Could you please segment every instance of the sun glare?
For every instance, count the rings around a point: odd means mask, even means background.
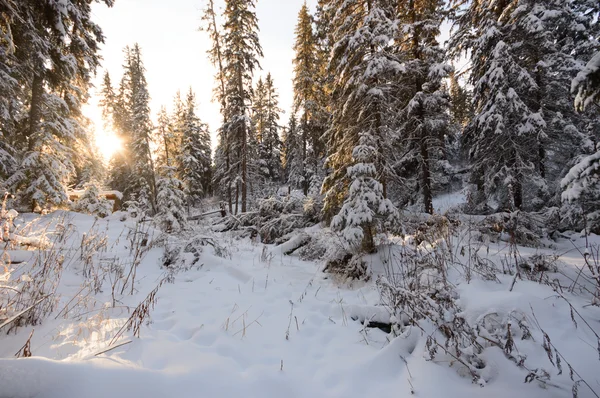
[[[121,142],[117,135],[110,131],[96,131],[95,138],[97,146],[104,160],[108,162],[116,152],[118,152],[121,148]]]

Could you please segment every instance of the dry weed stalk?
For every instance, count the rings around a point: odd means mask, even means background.
[[[162,279],[159,283],[146,297],[134,310],[128,319],[111,340],[108,346],[111,346],[126,332],[133,330],[133,335],[139,338],[140,336],[141,327],[146,323],[147,325],[150,321],[150,312],[153,310],[158,298],[156,296],[159,290],[165,282],[167,280]]]

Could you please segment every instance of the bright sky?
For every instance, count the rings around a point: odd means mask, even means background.
[[[220,125],[219,105],[211,102],[215,71],[207,58],[206,52],[210,45],[206,32],[198,31],[204,0],[116,0],[115,6],[110,9],[103,5],[93,6],[94,19],[102,28],[107,39],[101,53],[104,59],[103,66],[110,72],[113,83],[117,86],[122,72],[123,57],[122,48],[138,42],[142,49],[151,99],[151,107],[154,119],[162,104],[171,107],[174,96],[179,89],[184,94],[191,85],[196,94],[199,115],[210,127],[213,134],[213,147],[216,140],[215,131]],[[280,106],[289,113],[292,102],[292,68],[294,33],[298,13],[305,0],[258,0],[256,10],[259,21],[261,43],[265,57],[261,61],[262,70],[260,74],[271,72],[280,95]],[[93,89],[92,99],[86,113],[97,125],[99,147],[104,154],[108,153],[117,145],[110,135],[104,138],[98,102]],[[99,90],[104,71],[99,69],[96,85]],[[219,14],[224,7],[224,0],[215,0]],[[307,0],[307,4],[314,10],[317,0]],[[284,114],[283,122],[289,117]]]

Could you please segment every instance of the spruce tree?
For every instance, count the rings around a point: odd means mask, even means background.
[[[182,167],[181,179],[183,183],[188,204],[192,205],[197,204],[200,199],[209,195],[212,193],[212,171],[211,148],[211,137],[206,124],[202,123],[196,115],[196,105],[195,96],[191,88],[186,97],[184,119],[185,122],[182,139],[181,158],[180,163]]]
[[[157,206],[158,210],[154,220],[155,224],[163,231],[169,233],[176,233],[181,231],[187,227],[187,217],[185,209],[186,205],[183,183],[176,177],[176,169],[173,167],[166,166],[161,169],[161,176],[157,183]]]
[[[322,72],[320,55],[313,27],[312,17],[305,2],[300,11],[296,27],[294,48],[295,56],[293,61],[294,69],[294,107],[298,112],[299,122],[298,129],[301,135],[302,176],[303,176],[302,188],[306,196],[309,192],[310,182],[319,167],[319,159],[323,154],[321,139],[323,132],[323,103],[319,101],[321,92],[319,77]]]
[[[302,155],[302,148],[301,137],[298,132],[296,113],[293,113],[290,118],[288,126],[283,130],[283,149],[282,158],[285,180],[288,185],[290,190],[295,189],[303,189],[305,180],[304,175],[304,167]]]
[[[241,206],[241,212],[246,212],[248,203],[248,180],[250,125],[249,121],[251,101],[252,79],[254,72],[259,66],[258,58],[262,56],[262,49],[259,42],[258,33],[258,21],[254,10],[255,6],[254,0],[226,0],[226,7],[223,16],[225,20],[222,52],[226,107],[223,111],[225,123],[222,128],[222,136],[228,141],[220,143],[229,154],[228,183],[232,185],[235,190],[235,213],[240,210],[237,206]]]
[[[119,90],[112,103],[112,118],[115,132],[119,137],[123,147],[112,160],[110,166],[110,184],[112,188],[122,191],[125,203],[134,197],[142,211],[152,213],[156,212],[156,186],[154,161],[151,151],[151,145],[154,128],[151,120],[149,104],[150,99],[145,74],[140,45],[136,44],[132,47],[126,47],[124,51],[125,55],[124,73],[120,83]]]
[[[91,19],[91,8],[92,0],[52,2],[42,2],[31,0],[22,0],[3,10],[2,39],[0,43],[0,71],[3,75],[0,87],[0,114],[3,142],[0,146],[0,172],[11,172],[5,183],[6,187],[15,194],[20,202],[31,207],[62,204],[67,201],[65,187],[75,172],[73,157],[76,143],[86,140],[89,133],[86,129],[85,121],[81,113],[81,106],[86,101],[91,78],[99,63],[98,49],[103,40],[101,29]],[[112,6],[112,0],[105,0],[105,4]]]
[[[374,251],[374,236],[383,225],[377,222],[380,217],[386,217],[396,212],[387,197],[386,186],[390,170],[387,164],[390,118],[394,116],[390,109],[392,83],[397,73],[403,69],[393,50],[392,43],[397,33],[396,12],[393,2],[385,0],[374,0],[355,3],[341,1],[334,3],[338,11],[334,20],[334,39],[336,43],[333,51],[330,68],[335,73],[332,124],[328,133],[328,151],[327,165],[332,171],[323,184],[325,196],[325,218],[334,216],[332,225],[335,229],[343,230],[343,236],[355,247],[360,241],[363,252]]]
[[[281,110],[279,107],[278,98],[279,98],[270,73],[269,73],[264,81],[260,78],[254,91],[253,102],[253,123],[257,144],[258,166],[260,179],[267,182],[271,185],[281,182],[282,167],[281,164],[281,140],[279,134],[280,127],[279,122]]]
[[[397,143],[400,155],[395,164],[396,173],[404,179],[405,189],[409,194],[401,198],[405,200],[418,201],[426,213],[433,213],[433,195],[437,186],[444,183],[447,163],[445,159],[445,138],[450,133],[448,113],[449,107],[449,99],[442,85],[442,79],[448,76],[451,70],[450,66],[444,63],[444,52],[437,42],[440,26],[443,20],[443,2],[438,0],[416,0],[407,2],[401,2],[399,8],[399,18],[403,28],[396,38],[398,49],[397,57],[405,60],[398,82],[400,89],[397,93],[400,109]]]
[[[375,157],[369,161],[374,164],[376,171],[374,177],[383,185],[383,195],[386,196],[386,184],[390,170],[386,163],[389,158],[387,150],[390,134],[388,127],[393,114],[390,110],[392,84],[394,77],[403,67],[396,57],[391,44],[396,34],[395,9],[392,1],[362,1],[357,4],[341,1],[334,4],[338,11],[334,20],[334,39],[336,43],[332,55],[330,68],[334,74],[333,89],[333,114],[331,127],[327,133],[328,140],[327,145],[328,150],[327,165],[331,172],[323,183],[325,218],[329,219],[338,212],[347,195],[350,182],[346,171],[353,162],[352,151],[359,143],[360,135],[369,135],[369,143],[377,150],[370,153]]]
[[[229,125],[227,112],[228,112],[227,104],[225,62],[223,51],[223,36],[220,28],[217,24],[217,17],[214,6],[214,0],[208,0],[202,16],[203,23],[202,30],[206,31],[209,35],[212,45],[208,51],[209,59],[216,68],[217,72],[215,78],[217,83],[214,91],[216,99],[219,101],[223,120],[222,126],[218,131],[219,138],[214,160],[215,166],[212,184],[213,192],[217,193],[228,202],[229,212],[233,212],[232,182],[230,178],[231,162],[231,140],[225,127]]]

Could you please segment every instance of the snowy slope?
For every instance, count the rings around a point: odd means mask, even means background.
[[[23,328],[16,334],[0,337],[0,397],[200,397],[331,397],[410,396],[412,391],[419,397],[569,397],[572,385],[566,371],[558,377],[541,346],[541,331],[532,326],[534,342],[516,342],[517,348],[528,356],[528,363],[541,364],[552,374],[552,387],[543,390],[537,383],[523,383],[527,372],[508,361],[499,349],[491,348],[484,353],[487,364],[487,385],[482,387],[461,376],[451,362],[429,361],[425,351],[426,336],[418,329],[389,343],[387,334],[377,328],[366,328],[353,318],[386,321],[386,310],[379,305],[379,293],[374,282],[356,282],[353,286],[343,285],[320,272],[321,265],[281,255],[281,250],[244,240],[238,241],[223,233],[215,237],[230,250],[226,258],[215,256],[211,248],[206,247],[196,268],[176,274],[174,283],[166,283],[160,288],[156,305],[151,313],[152,323],[143,326],[139,340],[127,333],[117,342],[132,342],[98,356],[129,315],[124,308],[106,309],[99,318],[83,315],[56,319],[52,316],[35,330],[31,347],[34,358],[11,359],[33,328]],[[466,318],[474,321],[491,312],[502,314],[517,310],[527,314],[532,324],[531,309],[554,343],[579,373],[599,391],[600,367],[594,334],[581,325],[574,327],[567,302],[557,298],[552,289],[534,282],[518,281],[513,292],[508,292],[513,277],[501,276],[498,281],[474,280],[457,284]],[[136,306],[166,274],[159,266],[162,249],[154,248],[139,266],[135,296],[122,297],[123,305]],[[113,217],[101,227],[108,232],[112,247],[106,255],[125,256],[129,253],[123,231],[132,226]],[[571,302],[596,331],[600,331],[600,310],[590,305],[584,294],[568,294]],[[63,303],[75,295],[82,281],[81,271],[74,262],[65,272],[60,290]],[[572,275],[582,260],[569,241],[559,242],[566,269],[565,275]],[[71,241],[75,242],[95,223],[91,217],[69,214],[76,231]],[[101,309],[109,298],[106,287],[91,307]],[[499,245],[491,247],[492,256],[503,257],[506,247]],[[593,397],[589,391],[580,386],[579,397]]]

